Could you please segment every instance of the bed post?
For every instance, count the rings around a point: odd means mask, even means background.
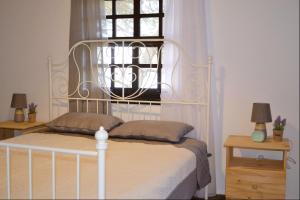
[[[208,56],[208,72],[207,89],[207,102],[206,119],[206,139],[207,149],[209,149],[210,137],[210,118],[211,96],[211,70],[213,62],[212,60],[212,56]],[[209,199],[208,198],[208,184],[205,188],[205,200]]]
[[[96,141],[96,147],[98,154],[98,199],[105,199],[105,152],[107,148],[108,143],[107,145],[108,134],[102,126],[101,126],[95,135]]]
[[[52,118],[52,59],[49,55],[48,60],[48,64],[49,80],[49,122]]]

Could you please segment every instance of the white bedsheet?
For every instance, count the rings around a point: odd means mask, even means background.
[[[145,198],[150,199],[160,199],[167,198],[176,187],[180,183],[196,168],[196,156],[190,151],[183,148],[178,148],[172,145],[150,144],[127,142],[109,141],[106,157],[106,190],[107,198],[116,199],[120,198],[133,199],[140,199]],[[75,137],[56,134],[50,134],[34,133],[13,138],[5,141],[6,142],[61,148],[88,150],[95,151],[95,140],[82,137]],[[57,198],[75,198],[76,190],[76,161],[75,156],[67,155],[57,155],[56,168],[56,187]],[[33,152],[33,198],[51,198],[51,158],[50,154],[39,152]],[[28,198],[28,172],[27,153],[19,150],[13,150],[11,154],[11,188],[12,198]],[[97,198],[97,171],[96,158],[88,157],[81,157],[81,183],[80,198]],[[5,154],[3,149],[0,149],[0,198],[6,198],[5,165]]]

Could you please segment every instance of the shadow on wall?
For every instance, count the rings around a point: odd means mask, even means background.
[[[296,162],[297,160],[297,165],[299,165],[299,148],[296,147],[299,147],[299,130],[298,130],[293,126],[291,126],[288,122],[287,125],[285,128],[284,132],[283,137],[288,138],[290,142],[291,150],[289,154],[289,157],[293,158]],[[295,165],[289,163],[289,165],[291,168],[295,168]]]

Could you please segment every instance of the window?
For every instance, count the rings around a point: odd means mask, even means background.
[[[112,76],[112,81],[106,78],[106,86],[111,88],[111,91],[115,94],[122,96],[122,87],[124,87],[125,96],[130,96],[140,89],[147,89],[147,91],[135,99],[141,100],[154,100],[159,101],[160,99],[161,88],[160,84],[162,63],[161,62],[161,56],[159,50],[162,45],[162,42],[152,41],[145,41],[143,45],[135,42],[133,45],[125,44],[126,48],[119,48],[118,45],[122,45],[121,43],[111,44],[109,47],[103,48],[103,59],[104,63],[110,65],[110,70],[104,70],[107,77],[108,76]],[[107,24],[106,30],[107,30],[106,36],[111,39],[162,39],[163,37],[162,31],[163,27],[162,21],[164,16],[163,11],[163,0],[105,0],[105,5]],[[123,58],[124,54],[124,64],[125,69],[122,68]],[[135,67],[134,65],[141,67],[139,68]]]

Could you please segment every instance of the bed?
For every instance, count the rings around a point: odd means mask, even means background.
[[[80,134],[75,131],[54,131],[48,128],[43,132],[24,135],[0,142],[0,198],[12,198],[47,199],[51,198],[116,199],[191,199],[197,190],[206,187],[211,180],[209,169],[207,149],[208,141],[201,141],[183,136],[176,142],[170,141],[152,140],[153,134],[150,138],[127,138],[113,137],[108,140],[109,131],[102,127],[98,130],[94,130],[95,135]],[[61,105],[64,100],[68,101],[72,100],[76,102],[78,111],[78,102],[85,101],[86,111],[89,112],[89,103],[94,102],[97,107],[97,115],[99,102],[105,102],[107,106],[113,103],[124,108],[118,111],[121,117],[126,115],[122,112],[130,113],[128,107],[133,103],[137,106],[148,106],[150,114],[154,104],[198,104],[206,108],[207,125],[209,122],[210,68],[212,64],[210,57],[208,64],[198,66],[208,68],[207,102],[182,100],[178,101],[156,102],[151,101],[133,100],[132,96],[126,97],[123,91],[122,96],[117,96],[108,92],[111,98],[88,98],[88,96],[56,96],[53,92],[53,82],[54,78],[53,68],[63,64],[53,64],[49,59],[50,111],[50,119],[54,119],[54,105]],[[92,55],[92,49],[88,47],[96,43],[103,43],[108,44],[121,42],[123,47],[129,42],[140,43],[144,41],[129,41],[125,40],[115,41],[96,41],[81,41],[74,45],[69,54],[74,56],[75,48],[81,45],[87,46]],[[77,90],[83,84],[79,80]],[[209,126],[206,126],[206,134],[209,134]],[[178,45],[173,41],[160,40]],[[140,91],[137,95],[144,92]]]

